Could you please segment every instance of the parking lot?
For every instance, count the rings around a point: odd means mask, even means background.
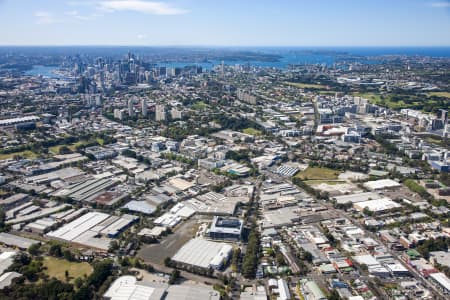
[[[146,262],[163,265],[165,257],[171,257],[188,241],[194,236],[197,230],[198,226],[198,222],[196,218],[191,218],[191,219],[183,223],[176,228],[173,233],[161,239],[160,243],[154,244],[143,245],[139,251],[137,256],[141,258]]]

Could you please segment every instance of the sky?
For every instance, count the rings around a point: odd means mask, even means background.
[[[188,46],[450,46],[450,0],[167,0],[0,0],[0,45],[95,45]]]

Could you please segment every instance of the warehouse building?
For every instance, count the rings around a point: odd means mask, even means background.
[[[113,238],[117,236],[138,220],[138,217],[130,215],[112,216],[105,213],[95,212],[90,212],[56,230],[48,233],[48,237],[97,249],[104,251],[108,251],[109,245]]]
[[[29,195],[22,193],[17,193],[19,194],[15,194],[9,197],[4,199],[0,199],[0,207],[5,211],[17,206],[18,206],[27,202],[29,198]]]
[[[3,232],[1,233],[0,234],[0,243],[11,247],[15,247],[24,250],[28,249],[31,245],[40,243],[39,241],[26,238],[11,234]]]
[[[354,203],[366,201],[370,200],[374,200],[382,198],[379,194],[372,192],[365,192],[361,193],[358,193],[333,197],[332,200],[336,201],[336,204],[341,204]]]
[[[134,276],[126,275],[116,279],[103,296],[104,300],[187,300],[220,300],[220,293],[211,287],[197,284],[195,285],[185,283],[181,285],[168,285],[165,283],[159,283],[143,281],[137,281]]]
[[[228,261],[229,258],[232,252],[232,246],[224,243],[213,242],[198,238],[195,238],[186,243],[172,258],[173,261],[183,264],[200,267],[206,269],[211,268],[220,270],[223,266],[224,262]]]
[[[450,280],[444,273],[438,272],[439,273],[434,273],[430,274],[430,279],[436,283],[439,287],[445,294],[450,295]]]
[[[383,190],[388,189],[393,189],[398,188],[402,185],[397,182],[393,180],[389,179],[379,179],[381,180],[369,181],[363,184],[363,186],[371,191]]]
[[[307,281],[304,285],[304,292],[306,293],[307,299],[314,300],[326,300],[327,298],[315,281]]]
[[[40,118],[36,116],[25,116],[21,117],[5,119],[0,120],[0,127],[7,127],[33,123],[34,125],[38,120],[39,122]]]
[[[135,276],[125,275],[127,276],[122,276],[116,279],[103,296],[104,299],[109,300],[130,300],[134,299],[151,300],[156,300],[163,299],[167,286],[168,285],[163,284],[159,284],[147,282],[137,281]]]
[[[14,279],[22,276],[22,274],[15,272],[7,272],[0,276],[0,290],[12,284],[12,283]]]
[[[243,227],[243,221],[236,218],[227,218],[215,216],[212,222],[211,227],[208,234],[211,239],[219,240],[223,240],[238,241],[241,239]]]
[[[73,178],[81,176],[85,174],[85,172],[77,168],[68,167],[51,172],[39,175],[24,178],[25,183],[34,184],[38,185],[50,183],[52,181],[56,180],[60,180],[67,181]]]
[[[382,213],[400,208],[402,206],[388,198],[380,198],[382,199],[364,201],[362,202],[358,202],[353,204],[354,208],[362,212],[363,210],[367,208],[370,212],[377,213]]]
[[[13,263],[14,261],[14,257],[16,256],[17,252],[13,251],[8,251],[6,252],[0,253],[0,274],[1,274],[7,270]]]

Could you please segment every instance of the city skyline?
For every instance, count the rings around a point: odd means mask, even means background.
[[[3,0],[0,4],[0,24],[7,29],[0,32],[0,45],[38,46],[95,45],[111,46],[115,45],[146,46],[232,46],[237,47],[274,46],[315,46],[319,47],[334,46],[338,47],[351,46],[393,46],[397,47],[416,46],[450,46],[450,2],[429,0],[399,1],[312,1],[278,1],[221,1],[185,0],[163,1],[129,0],[107,0],[55,1],[51,0],[35,1],[21,0],[17,1]]]

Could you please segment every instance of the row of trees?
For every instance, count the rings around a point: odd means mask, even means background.
[[[293,183],[303,189],[304,191],[313,196],[320,199],[324,199],[328,200],[329,199],[329,195],[328,192],[321,192],[313,188],[301,179],[297,177],[293,177],[292,180]]]
[[[449,249],[450,245],[450,238],[446,237],[439,237],[435,239],[430,239],[425,241],[421,244],[417,246],[417,250],[424,258],[428,259],[429,257],[429,253],[433,251],[446,251]]]
[[[254,278],[256,272],[258,260],[258,254],[259,250],[260,242],[259,234],[256,228],[257,227],[253,227],[250,232],[247,246],[245,255],[243,259],[242,266],[242,273],[244,277],[249,278]]]
[[[425,188],[417,183],[417,182],[411,179],[407,179],[403,181],[403,184],[409,188],[412,191],[418,194],[423,198],[430,200],[433,198],[431,194],[429,194]]]

